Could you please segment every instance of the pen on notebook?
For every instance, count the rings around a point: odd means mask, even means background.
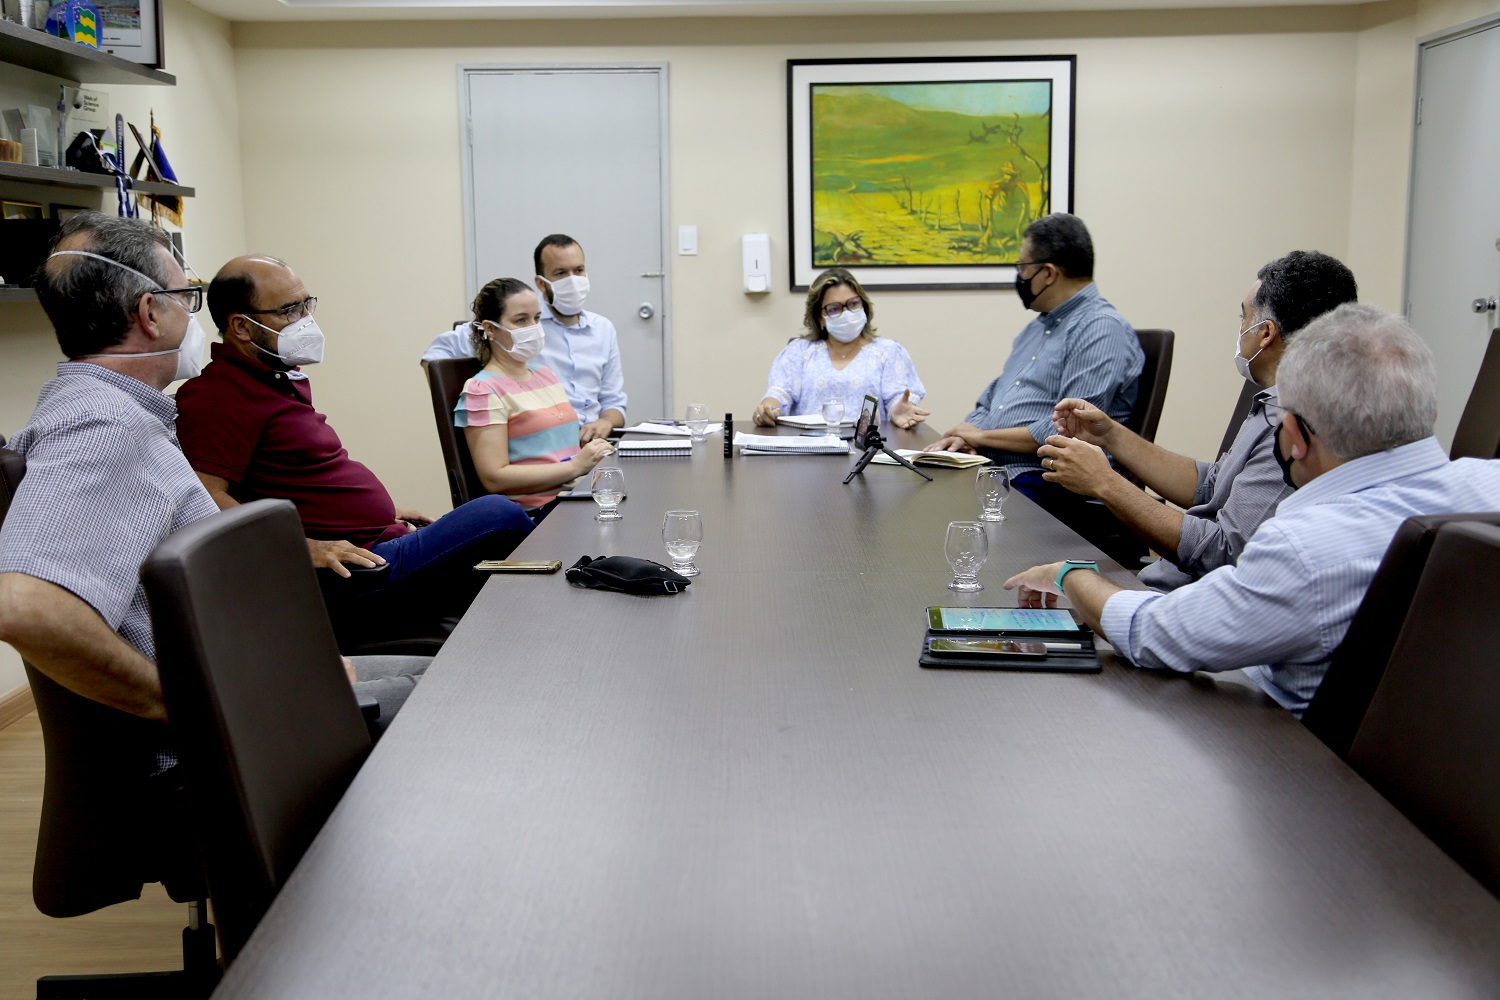
[[[1044,642],[1043,644],[1048,650],[1053,652],[1074,651],[1081,651],[1083,647],[1082,643],[1068,642]]]

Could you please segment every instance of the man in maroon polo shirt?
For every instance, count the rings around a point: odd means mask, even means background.
[[[226,263],[209,287],[208,306],[224,343],[211,345],[212,360],[200,376],[184,383],[177,394],[178,436],[189,462],[220,509],[265,497],[291,500],[300,513],[314,564],[348,578],[351,567],[381,570],[348,583],[360,615],[399,613],[404,625],[430,625],[431,619],[461,615],[483,579],[470,568],[481,559],[504,558],[533,526],[523,508],[507,498],[493,495],[474,500],[435,520],[414,511],[397,508],[387,490],[366,466],[350,458],[334,430],[313,406],[309,380],[298,366],[322,360],[323,336],[313,317],[316,301],[288,265],[271,257],[247,256]]]

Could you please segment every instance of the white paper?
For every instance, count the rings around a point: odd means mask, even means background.
[[[690,436],[690,430],[684,426],[668,424],[645,422],[623,428],[623,433],[633,433],[685,438]]]
[[[810,414],[806,415],[778,416],[777,423],[804,429],[823,429],[827,427],[827,423],[821,415]],[[852,427],[854,422],[852,419],[841,422],[840,427]]]

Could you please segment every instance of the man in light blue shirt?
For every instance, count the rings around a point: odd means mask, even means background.
[[[1255,533],[1238,560],[1168,594],[1121,590],[1094,570],[1070,561],[1034,567],[1006,581],[1025,607],[1054,606],[1060,593],[1126,658],[1138,666],[1186,672],[1242,669],[1276,701],[1300,717],[1316,690],[1399,524],[1413,515],[1500,510],[1500,461],[1449,460],[1432,435],[1437,403],[1436,374],[1431,352],[1402,318],[1351,302],[1310,323],[1291,344],[1279,368],[1280,406],[1267,408],[1267,420],[1276,426],[1274,453],[1293,492]]]
[[[584,253],[576,240],[561,233],[546,236],[533,251],[537,287],[543,298],[541,323],[546,337],[537,361],[554,372],[580,418],[580,443],[608,436],[612,429],[624,426],[626,403],[617,331],[608,318],[582,309],[589,287]],[[475,356],[469,324],[465,323],[438,335],[423,356],[422,361]]]

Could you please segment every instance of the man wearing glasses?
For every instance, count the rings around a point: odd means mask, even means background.
[[[513,500],[495,495],[475,499],[437,520],[396,506],[387,490],[370,469],[349,457],[339,437],[313,405],[310,381],[300,367],[322,361],[324,338],[314,316],[317,300],[285,261],[251,255],[226,263],[208,288],[208,306],[223,342],[212,345],[212,363],[178,392],[179,434],[187,459],[220,509],[265,497],[291,500],[297,506],[315,565],[348,579],[353,568],[368,572],[330,595],[336,631],[353,642],[376,637],[350,633],[379,623],[392,629],[390,638],[429,633],[439,620],[461,616],[483,581],[471,566],[484,559],[503,558],[527,535],[533,522]]]
[[[1007,468],[1013,486],[1101,547],[1119,529],[1111,517],[1103,523],[1084,498],[1044,479],[1038,450],[1053,431],[1053,410],[1059,399],[1084,399],[1115,420],[1126,420],[1135,405],[1138,380],[1144,365],[1144,353],[1132,327],[1099,292],[1093,280],[1094,250],[1089,233],[1080,218],[1056,212],[1036,220],[1026,228],[1017,267],[1016,288],[1022,307],[1040,313],[1020,333],[1000,375],[987,386],[969,416],[926,450],[981,452]]]
[[[1259,389],[1229,451],[1213,465],[1177,455],[1135,434],[1084,399],[1064,399],[1057,404],[1054,418],[1058,432],[1039,451],[1046,479],[1083,495],[1101,499],[1113,514],[1164,556],[1141,572],[1140,579],[1155,590],[1170,591],[1235,560],[1262,521],[1273,515],[1279,502],[1290,493],[1273,454],[1273,434],[1263,415],[1277,404],[1276,371],[1294,334],[1321,314],[1358,297],[1354,274],[1336,259],[1317,252],[1295,251],[1264,266],[1242,303],[1234,359],[1238,373]],[[1105,452],[1144,484],[1177,507],[1159,503],[1112,468]]]
[[[1368,305],[1349,302],[1313,321],[1294,338],[1279,367],[1279,405],[1265,406],[1261,418],[1274,428],[1274,455],[1292,492],[1256,531],[1236,562],[1166,594],[1121,589],[1099,574],[1094,564],[1068,561],[1037,566],[1007,580],[1023,607],[1053,606],[1063,594],[1089,623],[1135,666],[1186,672],[1242,669],[1274,700],[1300,717],[1321,682],[1328,660],[1340,643],[1398,526],[1412,515],[1500,510],[1500,461],[1467,459],[1451,462],[1432,434],[1437,406],[1437,381],[1432,353],[1404,320]]]

